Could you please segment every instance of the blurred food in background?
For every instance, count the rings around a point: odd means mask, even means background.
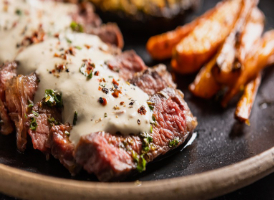
[[[194,81],[189,87],[190,90],[195,96],[206,99],[210,99],[220,93],[225,94],[221,100],[221,106],[226,107],[231,99],[236,96],[239,92],[244,92],[237,106],[235,114],[235,118],[242,122],[249,123],[248,121],[261,79],[261,70],[273,63],[274,47],[274,31],[269,31],[263,35],[265,16],[258,8],[258,0],[223,0],[210,10],[190,23],[165,33],[151,37],[147,43],[147,49],[153,59],[160,60],[171,58],[171,66],[177,72],[183,74],[189,74],[199,72]]]
[[[103,20],[104,21],[114,21],[118,23],[119,27],[123,30],[137,31],[139,33],[157,33],[169,30],[176,27],[178,24],[182,24],[183,20],[187,14],[189,12],[196,8],[201,2],[201,0],[90,0],[94,5],[98,13]]]

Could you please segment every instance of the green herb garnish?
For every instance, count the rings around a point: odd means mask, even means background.
[[[54,119],[56,118],[51,117],[49,119],[48,117],[48,122],[52,124],[58,125],[60,123],[56,120]]]
[[[52,107],[54,106],[61,107],[63,106],[62,95],[62,94],[56,91],[51,89],[47,89],[46,91],[45,89],[45,96],[43,100],[43,103],[47,105]]]
[[[78,114],[75,110],[74,114],[73,123],[73,125],[76,125],[77,120],[78,116]]]
[[[141,172],[145,171],[146,167],[146,161],[143,156],[145,155],[140,155],[140,156],[134,151],[132,151],[132,157],[134,161],[137,165],[137,167],[136,167],[138,171],[138,172],[142,173]]]
[[[177,137],[175,138],[174,139],[169,141],[169,145],[168,145],[170,148],[175,147],[179,144],[179,138]]]
[[[141,136],[143,141],[142,144],[142,149],[144,153],[147,153],[150,149],[150,143],[154,141],[153,140],[152,136],[147,133],[143,133],[139,135]]]
[[[35,117],[38,117],[39,115],[40,114],[34,111],[31,112],[33,113]]]
[[[92,75],[92,70],[89,70],[89,74],[86,69],[86,65],[87,64],[83,63],[80,68],[79,70],[83,75],[87,77],[88,80],[92,78],[93,74]]]
[[[83,49],[79,46],[75,46],[76,49],[80,50]]]
[[[154,110],[154,106],[155,104],[153,102],[147,101],[148,106],[152,112]]]
[[[80,32],[84,32],[84,29],[82,25],[74,21],[72,23],[71,21],[70,27],[73,31]]]
[[[16,9],[15,13],[18,15],[22,15],[22,13],[23,15],[22,10],[18,9]]]
[[[106,118],[108,116],[107,113],[104,113],[104,117]]]
[[[139,159],[139,161],[137,165],[137,169],[139,173],[140,171],[140,173],[144,171],[145,171],[146,167],[146,161],[143,156],[142,154]]]
[[[27,107],[30,108],[34,106],[33,102],[29,100],[28,99],[28,103],[29,103]]]
[[[72,42],[73,41],[68,38],[66,38],[66,41],[71,44]]]
[[[31,119],[30,128],[32,130],[36,130],[37,126],[36,118],[32,117]]]

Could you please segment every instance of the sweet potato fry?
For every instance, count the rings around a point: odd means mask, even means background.
[[[235,118],[241,122],[249,124],[249,117],[251,113],[252,107],[254,103],[259,86],[261,82],[261,75],[260,73],[257,77],[246,85],[245,88],[244,92],[240,100],[237,105],[235,113]]]
[[[212,72],[215,78],[219,83],[227,85],[232,85],[240,75],[242,66],[246,56],[252,47],[261,37],[264,27],[264,20],[265,18],[263,14],[258,8],[254,8],[258,2],[246,0],[245,7],[242,12],[241,16],[238,21],[233,31],[226,40],[221,49],[220,55],[217,59],[217,64],[213,67]],[[245,21],[246,18],[250,18],[246,22]]]
[[[266,32],[259,43],[259,44],[255,49],[255,51],[254,51],[248,55],[244,63],[242,72],[240,76],[235,83],[227,93],[222,101],[222,106],[225,107],[231,99],[232,98],[239,92],[242,87],[246,85],[249,81],[256,77],[259,72],[265,67],[269,64],[270,60],[272,60],[274,53],[274,30]]]
[[[246,24],[243,29],[242,34],[240,34],[238,45],[236,43],[236,56],[241,63],[243,63],[247,55],[251,50],[255,43],[261,38],[264,28],[265,21],[265,17],[262,11],[257,7],[255,7],[251,12],[249,19],[248,19]]]
[[[200,97],[205,99],[209,99],[213,97],[219,90],[221,88],[220,84],[217,83],[213,76],[211,72],[212,68],[216,63],[216,60],[218,55],[216,55],[208,64],[203,67],[197,75],[193,83],[191,85],[190,83],[189,89],[195,96]]]
[[[210,16],[215,12],[218,7],[217,5],[216,7],[208,11],[203,15],[199,17],[190,23],[187,24],[183,26],[178,27],[174,30],[169,32],[154,36],[150,37],[146,45],[146,48],[148,52],[152,57],[153,59],[162,60],[166,59],[171,58],[173,49],[181,40],[183,38],[189,34],[199,23]],[[223,5],[223,2],[219,3]]]
[[[173,51],[173,58],[171,64],[175,71],[185,74],[197,72],[196,71],[215,54],[220,46],[225,40],[233,28],[238,18],[239,18],[240,12],[243,6],[243,0],[228,0],[223,2],[216,10],[212,15],[205,19],[194,28],[187,36],[183,38]]]

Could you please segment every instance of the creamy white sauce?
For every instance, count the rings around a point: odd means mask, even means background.
[[[63,116],[63,123],[68,122],[72,124],[75,111],[78,113],[78,119],[70,134],[70,140],[77,144],[81,136],[99,131],[106,131],[113,134],[117,132],[124,134],[137,134],[150,131],[150,122],[152,119],[152,113],[147,105],[148,95],[139,88],[130,84],[119,78],[118,74],[112,71],[104,64],[106,60],[114,58],[108,51],[109,47],[105,44],[96,36],[77,33],[70,33],[63,36],[60,41],[56,38],[49,39],[42,43],[30,46],[20,53],[15,60],[19,62],[19,74],[28,74],[35,71],[39,77],[40,81],[37,92],[35,96],[35,102],[41,101],[44,95],[46,89],[53,89],[62,92],[64,105]],[[88,80],[79,70],[83,63],[83,59],[88,59],[95,64],[95,68],[92,72],[99,71],[99,76],[94,76]],[[100,90],[99,87],[114,88],[113,79],[119,83],[118,87],[122,92],[117,99],[113,95],[111,90],[107,94]],[[75,55],[68,55],[66,60],[58,57],[54,57],[55,53],[60,54],[71,46],[81,48],[80,50],[75,48]],[[48,73],[53,69],[60,64],[65,64],[69,72],[64,70],[56,75]],[[99,97],[107,99],[107,105],[105,106],[98,102]],[[146,114],[142,115],[137,110],[142,106],[146,109]],[[132,101],[134,101],[133,105],[130,105]],[[101,81],[104,77],[105,81]]]
[[[62,31],[70,29],[70,25],[72,21],[71,17],[71,13],[76,13],[78,9],[76,5],[72,4],[68,4],[52,2],[44,2],[36,0],[0,0],[0,36],[1,40],[0,45],[0,63],[6,61],[12,61],[20,51],[24,48],[18,44],[21,44],[25,37],[30,37],[33,33],[39,29],[40,25],[45,33],[45,37],[51,36]]]

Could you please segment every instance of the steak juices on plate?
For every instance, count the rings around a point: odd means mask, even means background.
[[[110,34],[96,34],[99,36],[72,32],[80,29],[89,33],[93,33],[82,21],[90,23],[96,15],[91,13],[82,17],[79,23],[74,21],[77,17],[72,18],[66,25],[58,25],[59,30],[55,33],[56,27],[51,23],[45,3],[60,8],[67,5],[61,3],[43,2],[37,1],[38,5],[32,5],[30,1],[10,1],[7,8],[7,12],[2,12],[0,15],[9,15],[6,19],[16,20],[8,23],[16,25],[0,30],[0,34],[12,41],[11,34],[20,34],[17,24],[24,24],[23,28],[30,27],[33,31],[38,23],[40,28],[51,27],[41,34],[31,31],[25,31],[23,38],[18,36],[11,44],[9,58],[5,59],[4,46],[0,45],[0,57],[4,63],[1,67],[0,75],[1,97],[0,103],[2,124],[1,133],[6,134],[13,133],[14,127],[17,135],[17,146],[20,151],[25,151],[28,136],[30,136],[34,148],[41,151],[48,156],[52,155],[59,160],[72,174],[76,174],[82,168],[90,173],[94,173],[100,181],[110,181],[124,178],[133,171],[144,171],[147,163],[182,144],[197,125],[196,119],[192,114],[183,98],[183,94],[177,89],[165,67],[161,65],[153,68],[148,68],[134,51],[121,52],[118,48],[112,45],[122,46],[119,31],[115,31]],[[16,7],[18,2],[27,4],[29,14],[24,15],[25,10],[19,15]],[[37,14],[37,10],[43,13],[42,21],[38,18],[33,22],[30,18]],[[95,30],[105,30],[98,26]]]

